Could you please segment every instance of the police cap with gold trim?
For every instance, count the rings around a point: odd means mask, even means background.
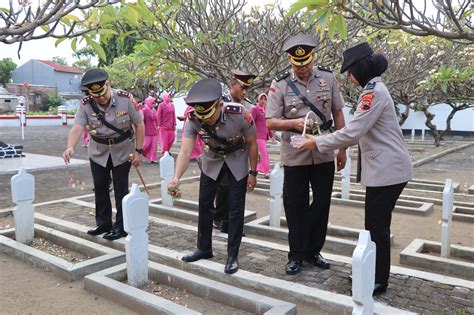
[[[316,40],[313,36],[306,34],[300,33],[288,39],[284,44],[282,50],[288,53],[290,58],[291,63],[297,66],[302,66],[306,65],[312,61],[314,57],[314,48],[318,45]]]
[[[193,107],[195,115],[198,119],[206,119],[212,116],[215,112],[218,104],[221,99],[222,95],[222,86],[220,82],[215,79],[207,78],[208,79],[203,79],[194,84],[188,93],[185,101],[188,105]]]
[[[108,73],[101,69],[91,69],[86,72],[83,76],[81,80],[81,86],[85,86],[88,90],[89,94],[95,97],[99,97],[107,93],[107,85]]]
[[[253,74],[246,73],[242,71],[234,69],[231,70],[231,71],[234,76],[234,77],[241,86],[246,87],[250,87],[257,76]]]

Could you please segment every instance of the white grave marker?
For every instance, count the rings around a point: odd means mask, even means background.
[[[15,225],[15,235],[16,241],[26,244],[30,244],[34,238],[34,208],[32,204],[35,193],[35,179],[33,175],[27,173],[24,167],[21,167],[17,175],[14,175],[11,179],[11,186],[12,200],[17,206],[15,207],[13,212]]]
[[[414,127],[411,131],[411,141],[414,141],[415,139],[415,131]]]
[[[425,139],[425,128],[423,127],[421,131],[421,140],[424,141]]]
[[[144,285],[148,280],[148,234],[145,232],[148,226],[149,206],[149,201],[147,193],[141,193],[137,184],[133,184],[130,193],[124,197],[122,203],[123,211],[124,229],[128,234],[125,240],[125,244],[127,267],[127,272],[128,282],[131,286],[138,287]]]
[[[174,159],[170,156],[169,152],[165,152],[163,156],[160,159],[160,168],[161,188],[161,192],[162,204],[165,206],[173,206],[173,201],[172,197],[168,193],[168,185],[173,177],[174,173]]]
[[[448,258],[450,254],[450,227],[452,219],[454,195],[454,188],[452,179],[446,179],[445,186],[443,192],[443,206],[442,211],[441,234],[441,257]]]
[[[350,180],[351,168],[352,168],[351,164],[351,160],[350,155],[348,150],[347,153],[347,159],[346,164],[343,170],[342,171],[342,189],[341,198],[344,199],[349,200],[350,198]]]
[[[271,172],[270,177],[270,198],[269,225],[272,227],[280,227],[281,214],[282,206],[283,178],[283,173],[280,168],[280,163],[277,162]]]
[[[362,230],[359,235],[358,244],[353,252],[352,261],[352,298],[355,304],[352,314],[362,315],[373,314],[374,304],[372,295],[373,293],[375,282],[375,268],[376,248],[375,243],[371,241],[370,232],[365,230]]]

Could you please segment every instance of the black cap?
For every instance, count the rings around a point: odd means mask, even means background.
[[[220,82],[215,79],[207,78],[208,79],[203,79],[194,84],[188,93],[185,102],[189,105],[193,107],[195,114],[198,119],[206,119],[212,116],[216,110],[216,106],[220,100],[222,96],[222,87]]]
[[[234,77],[239,83],[241,85],[245,87],[250,87],[254,80],[257,76],[256,75],[247,73],[239,70],[233,69],[231,71],[234,76]]]
[[[362,59],[373,54],[374,53],[372,49],[367,42],[364,42],[347,49],[343,52],[343,62],[341,68],[340,73],[344,73],[347,70],[353,65]]]
[[[103,95],[107,92],[107,88],[106,83],[108,76],[107,72],[101,69],[91,69],[86,72],[83,76],[81,80],[81,86],[85,86],[90,94],[98,97]]]
[[[313,60],[314,54],[314,48],[318,45],[316,40],[313,36],[306,34],[300,33],[288,39],[284,44],[282,49],[290,55],[290,59],[291,63],[297,66],[303,66],[309,63]]]

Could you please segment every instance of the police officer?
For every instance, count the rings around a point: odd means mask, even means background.
[[[257,75],[247,73],[240,70],[232,69],[231,72],[233,77],[230,83],[230,95],[224,95],[223,100],[226,102],[232,102],[241,104],[247,112],[251,113],[253,105],[246,99],[247,92]],[[218,187],[215,204],[214,228],[221,230],[221,232],[226,233],[228,232],[228,218],[229,212],[227,179],[223,178]]]
[[[88,129],[90,136],[90,142],[88,148],[88,152],[94,185],[96,214],[96,227],[86,232],[91,235],[99,235],[105,233],[104,238],[108,240],[114,240],[127,235],[123,229],[122,206],[122,199],[128,192],[128,178],[131,164],[139,165],[143,151],[144,131],[143,116],[140,109],[130,93],[124,91],[111,88],[107,72],[100,69],[93,69],[86,72],[82,78],[81,85],[86,87],[89,95],[82,99],[76,114],[74,123],[68,135],[67,148],[62,155],[67,164],[74,154],[74,149],[84,129]],[[114,226],[112,224],[112,207],[108,188],[111,172],[112,174],[117,213]],[[130,154],[134,155],[130,163]]]
[[[412,177],[412,165],[397,118],[393,101],[389,92],[380,77],[387,68],[388,62],[382,54],[374,54],[370,46],[365,42],[343,51],[344,58],[341,73],[349,71],[348,77],[350,82],[357,87],[361,85],[364,89],[358,101],[358,105],[353,118],[344,129],[335,132],[331,134],[318,137],[308,136],[310,138],[301,148],[313,150],[317,147],[318,151],[324,153],[359,142],[358,178],[361,174],[361,183],[366,186],[365,209],[365,229],[370,231],[372,240],[376,243],[376,269],[374,294],[384,293],[388,285],[390,266],[390,234],[391,214],[398,198],[407,183]]]
[[[202,157],[202,170],[200,179],[199,198],[199,211],[197,249],[193,253],[182,258],[186,263],[213,257],[212,246],[212,240],[213,204],[219,182],[227,175],[229,190],[229,219],[227,252],[228,256],[224,271],[229,274],[235,273],[239,267],[237,258],[243,231],[246,191],[252,191],[256,184],[257,147],[256,136],[256,129],[250,114],[244,111],[242,106],[234,103],[223,106],[221,85],[216,79],[203,79],[196,83],[189,92],[186,99],[187,104],[194,107],[194,111],[190,112],[188,121],[184,129],[184,136],[177,162],[174,176],[169,185],[169,189],[176,187],[179,183],[180,178],[188,167],[189,159],[193,149],[196,136],[200,136],[205,145]]]
[[[288,53],[288,59],[292,69],[276,76],[270,88],[266,112],[266,124],[268,129],[282,131],[281,152],[281,159],[284,166],[284,177],[283,198],[289,233],[288,237],[290,250],[288,256],[288,262],[285,269],[286,273],[292,275],[298,273],[302,265],[302,261],[305,260],[321,268],[327,269],[331,265],[319,254],[325,242],[333,182],[335,169],[333,152],[321,153],[316,150],[306,151],[294,148],[290,143],[291,136],[301,134],[305,123],[305,115],[312,110],[312,119],[319,121],[321,126],[321,132],[330,132],[333,118],[337,130],[345,126],[342,109],[344,105],[335,77],[328,69],[321,67],[314,68],[316,40],[311,36],[301,33],[288,39],[283,46],[283,50]],[[337,169],[341,170],[345,166],[346,156],[345,149],[340,149],[337,155]],[[313,202],[309,203],[309,185],[311,185],[313,196]]]

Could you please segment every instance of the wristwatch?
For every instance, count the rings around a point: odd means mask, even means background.
[[[258,175],[258,171],[254,170],[250,170],[249,173],[249,175],[256,176]]]
[[[136,148],[135,151],[143,155],[144,151],[143,148],[138,149],[140,148]]]

